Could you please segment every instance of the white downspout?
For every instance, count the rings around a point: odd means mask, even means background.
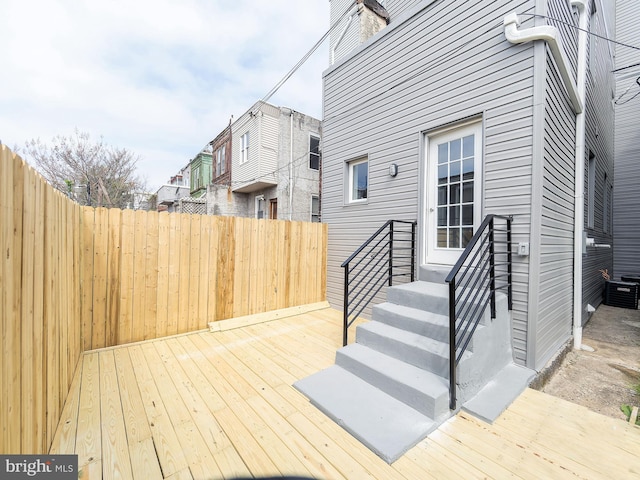
[[[574,306],[573,310],[574,349],[582,349],[582,292],[583,284],[582,279],[583,259],[584,203],[584,173],[586,148],[585,147],[585,114],[584,110],[576,115],[575,176],[574,232]],[[587,0],[571,0],[571,5],[577,7],[579,15],[578,49],[577,80],[579,98],[586,102],[586,79],[588,35],[587,30],[589,26],[589,6]]]
[[[581,349],[582,342],[582,263],[584,220],[584,173],[585,141],[585,115],[584,111],[586,83],[587,49],[588,36],[587,32],[589,13],[587,0],[571,0],[571,5],[577,7],[579,14],[578,55],[577,72],[577,81],[574,82],[566,56],[562,47],[560,31],[552,26],[538,26],[522,30],[517,30],[520,24],[517,16],[514,12],[504,18],[505,36],[512,43],[522,43],[537,40],[545,40],[549,46],[570,99],[576,118],[575,162],[574,211],[574,267],[573,312],[574,348]]]

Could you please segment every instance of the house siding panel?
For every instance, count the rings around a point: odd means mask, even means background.
[[[640,138],[638,134],[638,113],[640,102],[640,97],[633,98],[640,90],[635,80],[640,74],[640,67],[633,67],[616,73],[616,88],[617,100],[615,116],[615,173],[613,194],[614,272],[616,278],[626,275],[640,275],[640,210],[640,196],[637,189],[640,184]],[[621,42],[633,45],[637,44],[637,29],[638,7],[637,2],[628,0],[617,0],[616,5],[616,38]],[[616,49],[616,69],[640,63],[640,51],[618,45]]]
[[[587,158],[585,164],[585,226],[587,226],[588,202],[587,188],[588,176],[588,152],[592,151],[595,156],[595,174],[594,223],[593,228],[586,228],[588,237],[592,237],[597,244],[613,245],[613,231],[605,225],[605,196],[607,192],[607,185],[614,185],[614,145],[615,125],[613,101],[615,78],[611,72],[614,68],[613,52],[609,43],[594,36],[589,46],[594,50],[590,54],[589,68],[587,72],[586,132]],[[587,255],[583,257],[583,292],[582,319],[583,325],[589,318],[585,308],[588,303],[596,307],[602,302],[604,281],[599,271],[605,269],[612,273],[614,269],[612,248],[587,248]],[[608,28],[606,22],[614,20],[606,15],[611,5],[607,2],[598,1],[596,14],[592,17],[593,24],[589,28],[598,35],[608,36],[614,31],[612,27]],[[634,42],[637,37],[636,33],[630,41]]]
[[[419,192],[423,185],[423,132],[475,115],[481,115],[483,122],[484,146],[484,213],[514,214],[515,241],[528,241],[530,236],[533,92],[533,49],[531,45],[514,46],[505,41],[502,25],[503,16],[514,10],[526,11],[532,7],[533,1],[516,2],[505,0],[470,5],[454,2],[421,2],[427,7],[414,9],[415,14],[403,22],[391,23],[374,41],[325,73],[323,161],[323,221],[329,223],[328,297],[333,306],[342,307],[342,261],[388,219],[416,220],[420,216]],[[528,292],[528,257],[517,258],[514,268],[514,347],[517,359],[522,363],[526,360]],[[369,163],[369,198],[366,204],[345,205],[345,162],[368,155]],[[387,175],[389,163],[398,163],[399,173],[394,179]],[[516,135],[509,135],[508,125],[516,125]],[[504,205],[505,196],[509,197],[509,206]]]

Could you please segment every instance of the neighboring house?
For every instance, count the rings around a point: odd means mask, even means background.
[[[213,173],[212,162],[212,155],[210,152],[203,150],[190,161],[190,196],[193,198],[199,198],[205,195],[207,190],[207,186],[211,183]]]
[[[640,277],[640,138],[638,134],[638,118],[640,110],[640,51],[617,44],[616,53],[615,150],[614,188],[613,194],[614,272],[616,278],[627,275]],[[638,3],[630,0],[616,0],[616,40],[628,45],[638,45],[637,21],[638,17]]]
[[[584,234],[600,246],[612,245],[611,196],[613,185],[613,54],[609,43],[591,37],[586,74],[586,102],[580,94],[578,13],[568,0],[539,0],[472,2],[387,0],[383,5],[372,0],[331,0],[331,66],[324,74],[322,221],[330,224],[327,295],[332,305],[341,308],[343,288],[341,263],[387,219],[418,220],[418,277],[424,279],[449,270],[484,217],[489,213],[513,216],[514,242],[525,247],[525,255],[514,255],[512,330],[513,351],[516,362],[539,371],[588,319],[588,306],[601,303],[603,282],[599,269],[613,270],[612,248],[587,248],[582,255]],[[544,39],[517,44],[505,36],[504,17],[517,12],[521,25],[511,24],[510,30],[531,33],[530,27],[549,25],[562,39],[556,50]],[[585,1],[591,31],[606,38],[613,35],[614,6],[611,2]],[[240,181],[255,175],[245,170],[236,177]],[[391,165],[397,166],[397,175],[390,175]],[[580,118],[584,118],[585,132],[581,134]],[[276,181],[264,175],[265,183]]]
[[[176,212],[178,210],[179,200],[190,195],[190,163],[189,163],[175,175],[171,177],[169,181],[160,187],[156,193],[156,202],[158,211]]]
[[[260,100],[218,135],[210,144],[213,152],[213,165],[212,184],[208,187],[207,210],[209,214],[304,221],[320,221],[320,200],[319,175],[321,168],[320,146],[321,124],[319,120],[288,108],[274,106]]]

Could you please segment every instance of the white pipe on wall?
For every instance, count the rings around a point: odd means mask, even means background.
[[[504,23],[505,35],[508,41],[515,44],[524,43],[537,40],[542,40],[546,41],[556,62],[560,74],[568,94],[575,113],[579,113],[583,111],[583,103],[578,93],[578,89],[573,79],[570,69],[570,64],[562,47],[561,36],[557,28],[548,25],[532,27],[522,30],[518,30],[520,22],[516,13],[511,13],[504,17]]]
[[[589,11],[588,0],[571,0],[571,5],[578,9],[579,19],[578,50],[577,77],[575,83],[571,73],[569,63],[562,47],[560,31],[552,26],[538,26],[522,30],[517,30],[520,24],[516,13],[511,13],[504,18],[505,37],[512,43],[521,43],[538,40],[545,40],[549,46],[570,99],[576,118],[575,159],[574,212],[574,251],[573,290],[573,318],[574,348],[580,349],[582,344],[582,279],[583,259],[584,199],[585,133],[585,115],[584,111],[585,101],[588,35]]]
[[[582,111],[576,115],[575,170],[574,236],[574,282],[573,319],[574,349],[580,349],[582,345],[582,302],[583,298],[582,293],[583,284],[582,280],[583,260],[584,202],[584,174],[586,149],[585,144],[585,134],[586,128],[585,113]],[[588,0],[571,0],[571,5],[577,8],[579,15],[578,50],[577,76],[578,96],[585,103],[586,93],[587,49],[588,45],[589,7]]]

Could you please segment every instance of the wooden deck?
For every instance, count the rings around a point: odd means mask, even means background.
[[[340,311],[325,309],[296,316],[214,333],[203,332],[86,353],[75,376],[50,453],[78,453],[82,478],[207,479],[278,475],[295,475],[329,479],[549,478],[640,478],[640,429],[536,391],[528,390],[491,426],[461,412],[390,466],[319,411],[291,386],[294,381],[331,365],[341,342]]]

